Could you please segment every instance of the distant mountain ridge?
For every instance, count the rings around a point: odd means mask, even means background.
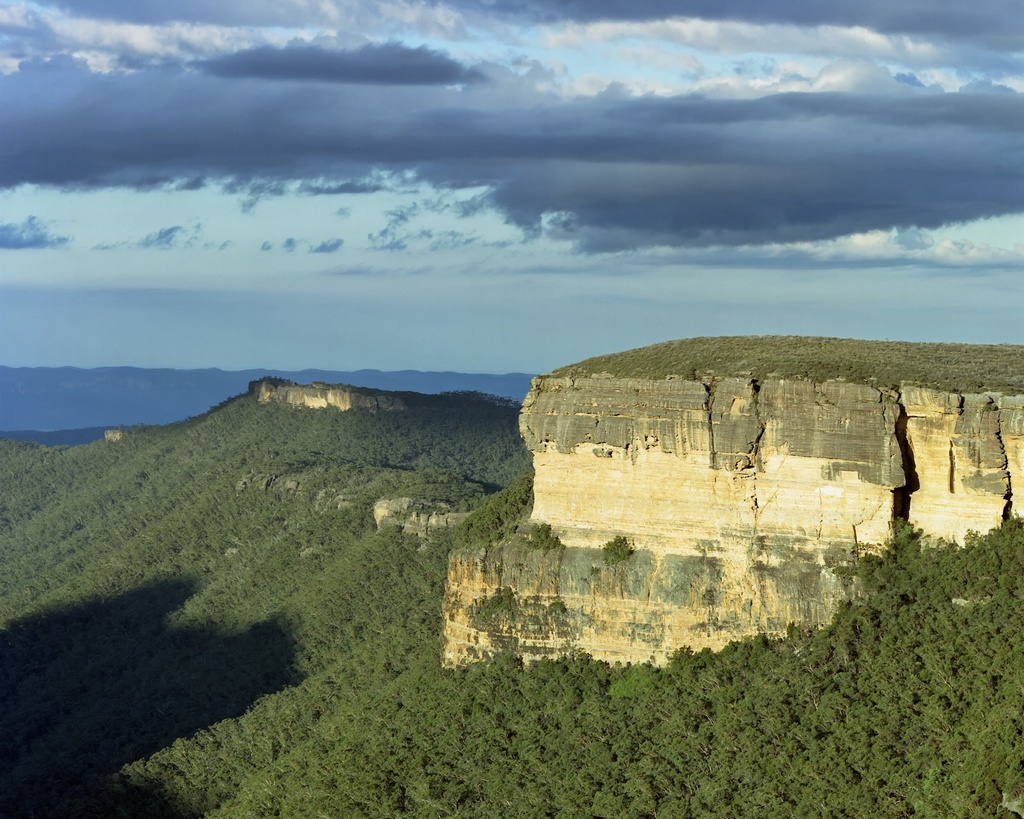
[[[19,368],[0,366],[0,430],[29,430],[46,431],[122,425],[171,423],[202,413],[230,397],[246,391],[250,381],[271,376],[301,383],[321,382],[389,390],[434,393],[457,391],[475,391],[521,400],[529,390],[530,373],[484,374],[445,372],[357,370],[353,371],[252,369],[233,371],[214,369],[156,369],[129,367],[106,367],[87,369],[72,367],[49,367]]]

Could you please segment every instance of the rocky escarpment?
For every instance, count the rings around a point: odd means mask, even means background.
[[[281,382],[273,379],[268,379],[250,383],[250,392],[254,393],[260,403],[276,402],[317,409],[331,407],[341,410],[362,409],[372,412],[402,410],[407,409],[404,401],[396,395],[374,390],[358,389],[343,385],[328,385],[317,383],[309,385],[300,385]]]
[[[453,664],[485,656],[502,647],[533,658],[577,648],[605,660],[662,661],[683,646],[720,648],[730,640],[757,633],[780,633],[791,623],[810,628],[824,623],[851,591],[844,569],[865,551],[880,548],[896,520],[905,519],[934,537],[962,543],[969,530],[985,531],[1001,522],[1024,497],[1024,397],[993,391],[971,393],[905,383],[886,386],[763,374],[755,372],[696,375],[635,378],[601,372],[568,372],[536,379],[521,411],[521,431],[533,454],[535,471],[533,520],[549,523],[566,548],[544,553],[513,544],[452,556],[446,607],[445,660]],[[601,545],[624,536],[637,552],[628,561],[609,567],[602,559]]]

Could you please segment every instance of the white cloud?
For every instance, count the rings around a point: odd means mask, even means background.
[[[862,27],[808,26],[713,21],[696,18],[676,18],[650,22],[601,22],[588,24],[568,23],[543,29],[540,40],[549,47],[586,48],[597,42],[636,40],[671,42],[706,51],[732,56],[751,53],[784,53],[856,58],[868,57],[898,61],[906,64],[941,65],[948,56],[945,49],[935,44],[902,35],[885,35]]]
[[[955,90],[981,73],[997,72],[1001,82],[1017,89],[1024,85],[1024,66],[1018,57],[992,53],[973,46],[953,46],[943,41],[898,34],[885,34],[860,26],[806,26],[706,20],[695,18],[673,18],[646,22],[605,21],[592,23],[567,22],[539,28],[538,41],[544,48],[568,50],[583,54],[611,43],[622,43],[642,50],[655,59],[648,65],[661,65],[654,49],[669,44],[694,50],[691,59],[706,65],[708,72],[694,88],[703,92],[714,87],[730,95],[746,96],[745,88],[757,89],[756,81],[752,79],[748,86],[729,72],[738,66],[728,58],[746,58],[761,54],[780,61],[868,61],[888,66],[893,72],[910,71],[926,86],[935,84],[946,90]],[[771,72],[742,70],[735,73],[764,75]]]
[[[909,86],[898,83],[887,68],[865,60],[840,60],[824,67],[810,85],[810,90],[822,92],[887,93],[910,90]]]
[[[413,2],[385,2],[371,5],[370,17],[376,18],[377,25],[382,20],[387,20],[392,27],[403,26],[434,38],[452,40],[461,40],[470,36],[462,15],[454,9],[441,5],[429,5]]]
[[[652,250],[645,253],[611,257],[621,260],[631,258],[653,270],[675,265],[694,268],[759,270],[779,273],[821,270],[858,270],[854,282],[867,270],[881,271],[899,268],[919,271],[923,275],[937,275],[945,271],[959,275],[968,271],[990,275],[1015,275],[1024,263],[1024,244],[1016,243],[1009,247],[982,240],[985,233],[985,220],[960,226],[961,236],[943,235],[915,227],[853,234],[826,241],[779,243],[756,246],[720,247]],[[547,238],[571,241],[572,237],[548,230]],[[830,286],[831,276],[822,280],[822,287]]]
[[[37,13],[27,4],[12,4],[10,5],[0,6],[0,26],[11,28],[31,29],[36,25],[38,18]]]
[[[652,79],[618,75],[610,76],[594,73],[588,73],[573,78],[568,83],[557,89],[564,96],[593,96],[606,93],[624,93],[634,97],[649,94],[667,96],[682,93],[692,88],[692,83],[674,83]]]
[[[1024,244],[1008,248],[966,238],[937,238],[933,233],[916,228],[888,231],[872,231],[823,242],[772,246],[773,253],[780,256],[794,253],[805,256],[809,262],[839,265],[870,264],[874,266],[897,265],[911,265],[926,268],[1009,268],[1024,265]]]
[[[220,26],[185,23],[173,23],[158,25],[143,25],[57,16],[49,21],[55,34],[76,56],[84,56],[91,65],[100,70],[113,59],[129,55],[152,58],[171,58],[215,55],[251,47],[260,44],[283,45],[291,39],[306,39],[301,32],[257,31]]]

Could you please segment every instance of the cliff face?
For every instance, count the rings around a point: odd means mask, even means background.
[[[322,408],[333,407],[343,411],[358,408],[373,412],[382,411],[402,410],[406,408],[405,403],[396,395],[357,389],[345,386],[276,384],[272,381],[260,381],[251,383],[250,389],[254,390],[260,403],[276,402],[311,408]]]
[[[754,377],[633,379],[591,374],[536,378],[521,413],[521,431],[535,459],[533,520],[548,522],[567,548],[544,553],[513,545],[451,557],[443,655],[449,665],[484,657],[500,647],[532,658],[576,648],[610,661],[664,661],[680,646],[721,648],[727,641],[756,633],[780,633],[791,623],[811,627],[823,624],[851,590],[842,570],[858,556],[885,543],[894,520],[901,517],[933,536],[962,543],[967,530],[987,531],[1011,512],[1014,487],[1024,487],[1024,398],[993,393],[963,394],[909,386],[889,389],[843,382]],[[600,547],[618,535],[626,537],[637,552],[624,563],[606,566]]]

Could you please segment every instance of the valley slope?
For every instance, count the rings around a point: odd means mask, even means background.
[[[400,644],[430,645],[430,660],[436,663],[440,587],[446,548],[374,520],[374,504],[398,497],[423,514],[463,515],[487,494],[524,471],[528,461],[516,427],[517,406],[495,397],[347,391],[354,408],[309,409],[290,402],[258,402],[259,384],[251,391],[198,418],[165,427],[133,427],[110,439],[79,447],[53,448],[0,440],[0,815],[7,817],[93,815],[177,816],[182,811],[145,786],[111,792],[111,779],[121,767],[216,723],[241,717],[262,696],[307,696],[328,678],[380,660],[366,634],[401,633]],[[224,797],[205,795],[201,812]],[[395,669],[406,662],[396,647]],[[383,401],[395,412],[373,411]]]

